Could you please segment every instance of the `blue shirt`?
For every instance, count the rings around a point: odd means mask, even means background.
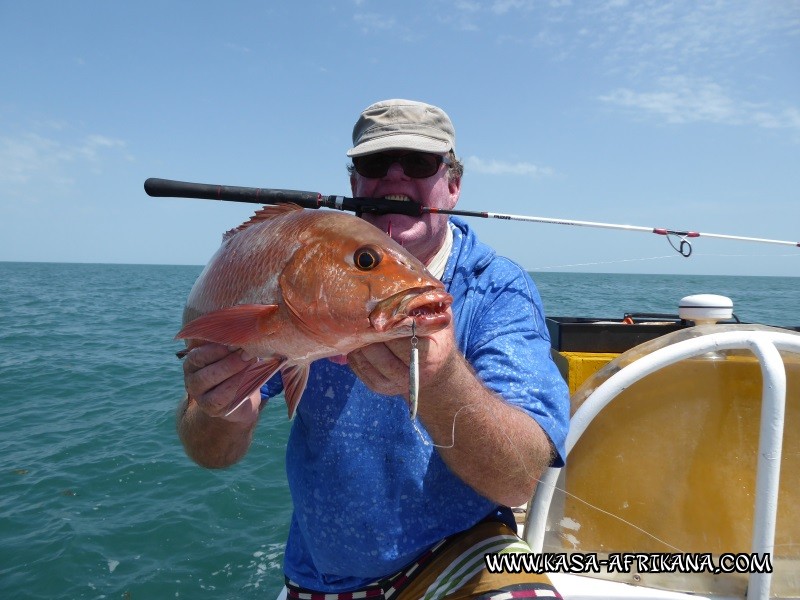
[[[369,390],[347,366],[322,360],[312,363],[307,387],[299,404],[288,441],[286,467],[294,509],[284,560],[284,575],[305,588],[327,592],[340,592],[355,589],[396,572],[443,538],[471,527],[499,507],[482,496],[448,470],[420,423],[415,431],[403,396],[385,397]],[[515,263],[498,255],[479,240],[465,222],[452,217],[454,240],[442,280],[451,296],[457,344],[485,386],[530,414],[549,436],[557,452],[556,466],[562,466],[569,414],[568,389],[550,356],[550,342],[540,297],[529,275]],[[274,377],[261,390],[265,398],[281,391],[280,377]]]

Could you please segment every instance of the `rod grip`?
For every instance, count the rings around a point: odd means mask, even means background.
[[[368,213],[377,215],[390,213],[420,216],[424,213],[422,207],[414,202],[391,200],[383,198],[351,198],[335,196],[322,196],[315,192],[278,189],[255,188],[186,182],[156,178],[148,178],[144,184],[145,192],[152,197],[177,197],[264,204],[273,204],[291,202],[303,207],[315,209],[323,207],[352,211],[358,214]]]
[[[319,193],[291,190],[255,188],[186,182],[156,178],[148,178],[144,184],[145,192],[152,197],[176,197],[230,201],[261,204],[271,204],[283,202],[292,202],[307,208],[318,208]]]

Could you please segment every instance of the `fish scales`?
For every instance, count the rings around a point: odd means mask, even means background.
[[[225,234],[222,245],[199,276],[188,297],[183,317],[184,327],[175,337],[186,340],[190,348],[207,341],[238,347],[261,359],[250,370],[232,405],[237,406],[277,371],[281,372],[290,418],[294,413],[307,381],[309,364],[315,360],[345,354],[369,344],[411,335],[412,320],[419,335],[431,334],[449,324],[451,297],[422,264],[384,233],[363,220],[342,212],[305,210],[296,205],[265,206],[247,222]]]

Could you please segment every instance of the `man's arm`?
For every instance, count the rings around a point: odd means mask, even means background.
[[[220,344],[205,344],[190,351],[184,361],[184,376],[187,394],[178,407],[177,416],[177,426],[178,434],[188,456],[200,465],[209,468],[221,468],[229,466],[241,459],[247,452],[258,420],[260,403],[260,391],[255,391],[246,402],[230,415],[226,416],[246,369],[253,363],[254,359],[245,360],[240,351],[232,351]]]
[[[431,336],[419,339],[420,365],[419,417],[435,443],[442,458],[451,470],[482,495],[506,506],[522,505],[529,500],[542,473],[552,462],[553,450],[548,436],[531,416],[497,396],[480,381],[456,346],[451,326]],[[349,364],[366,385],[378,393],[391,395],[408,393],[410,344],[408,338],[365,347],[348,355]]]

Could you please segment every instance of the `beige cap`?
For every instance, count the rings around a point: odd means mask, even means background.
[[[353,129],[353,148],[347,151],[347,156],[354,157],[388,150],[403,149],[443,154],[451,150],[455,151],[455,132],[451,121],[447,114],[438,107],[421,102],[398,99],[393,99],[372,104],[363,111]]]

